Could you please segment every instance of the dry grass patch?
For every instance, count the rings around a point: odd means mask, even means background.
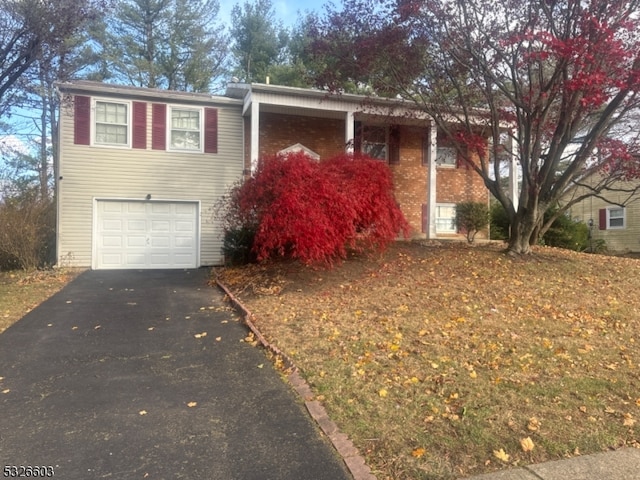
[[[77,269],[60,269],[58,270],[34,271],[30,272],[20,271],[0,272],[0,333],[17,321],[45,300],[57,292],[81,272]]]
[[[399,242],[380,258],[354,257],[332,271],[315,271],[289,263],[227,269],[217,273],[256,316],[258,325],[268,338],[293,359],[340,428],[351,437],[380,479],[450,479],[513,466],[638,444],[640,412],[640,281],[638,260],[581,254],[553,249],[538,249],[534,255],[521,259],[506,257],[497,246],[470,247],[456,244],[434,247]]]

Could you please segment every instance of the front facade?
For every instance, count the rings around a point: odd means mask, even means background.
[[[63,99],[60,120],[60,146],[57,185],[58,212],[57,235],[58,265],[86,266],[96,269],[137,268],[191,268],[222,263],[220,228],[213,219],[212,208],[215,202],[242,175],[243,161],[241,102],[222,97],[119,87],[88,82],[58,85]]]
[[[252,173],[260,156],[302,150],[318,161],[341,153],[360,151],[389,164],[394,179],[396,198],[411,227],[413,238],[461,238],[455,227],[455,203],[463,201],[489,202],[488,193],[477,173],[462,166],[447,138],[442,137],[429,119],[416,115],[394,102],[382,100],[369,103],[364,97],[352,95],[332,96],[320,91],[258,84],[230,84],[225,96],[164,91],[80,81],[58,85],[62,98],[59,159],[57,167],[58,222],[57,229],[58,264],[96,268],[191,268],[222,263],[222,229],[213,218],[212,207],[233,183]]]
[[[567,213],[572,219],[583,222],[590,227],[592,247],[598,248],[598,244],[603,242],[607,250],[613,253],[631,253],[640,252],[640,180],[629,180],[612,183],[611,187],[597,196],[591,196],[571,206]],[[585,180],[595,186],[601,181],[597,174]],[[582,193],[584,189],[579,189],[576,194]]]

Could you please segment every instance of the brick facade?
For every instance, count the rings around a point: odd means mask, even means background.
[[[270,155],[297,143],[301,144],[319,154],[321,158],[328,158],[343,152],[345,148],[344,120],[261,112],[260,117],[260,155]],[[390,165],[394,181],[396,198],[412,230],[412,237],[425,237],[424,218],[426,205],[428,201],[429,169],[424,157],[425,141],[428,137],[428,128],[404,125],[399,127],[400,147],[400,162],[396,165]],[[474,171],[464,168],[454,168],[438,167],[436,182],[437,191],[436,198],[437,203],[456,203],[462,201],[477,201],[488,202],[488,194],[481,179]],[[250,127],[248,120],[245,125],[247,133]],[[246,133],[247,144],[251,134]]]

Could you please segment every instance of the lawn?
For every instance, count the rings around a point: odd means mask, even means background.
[[[349,435],[379,479],[451,479],[521,465],[639,444],[640,418],[640,260],[583,254],[542,247],[526,258],[507,257],[497,245],[471,247],[461,244],[424,245],[398,242],[383,255],[372,257],[354,256],[332,270],[312,270],[290,262],[222,269],[216,273],[256,317],[257,326],[270,341],[291,357],[341,430]]]
[[[78,274],[80,270],[64,269],[52,270],[30,272],[18,271],[0,272],[0,333],[17,321],[37,306],[62,288]]]

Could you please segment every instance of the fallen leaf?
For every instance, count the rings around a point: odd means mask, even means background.
[[[387,397],[388,393],[388,392],[385,388],[379,390],[378,395],[382,398],[383,398]]]
[[[259,364],[257,367],[257,368],[262,369],[264,366],[264,364]]]
[[[629,427],[633,427],[635,425],[636,421],[632,416],[631,414],[627,413],[625,414],[624,415],[623,426]]]
[[[141,410],[139,413],[139,415],[146,415],[148,412],[145,410]]]
[[[423,456],[425,452],[425,449],[420,447],[415,449],[411,452],[411,455],[416,458],[419,458]]]
[[[220,340],[221,342],[221,337],[216,337],[215,340],[219,342]]]
[[[188,407],[192,408],[196,406],[197,406],[197,402],[195,402],[191,401],[193,402],[188,402],[187,405]]]
[[[195,334],[194,337],[198,339],[201,338],[202,338],[207,336],[207,332],[201,332],[203,333]]]
[[[530,437],[526,437],[526,438],[520,440],[520,443],[522,448],[524,452],[529,452],[533,450],[535,446],[533,441],[532,441]]]
[[[474,379],[477,378],[477,374],[475,370],[473,370],[469,372],[469,374],[470,378]]]
[[[510,458],[510,455],[505,452],[503,448],[499,450],[495,450],[493,451],[493,455],[500,460],[504,462],[508,462]]]
[[[6,394],[10,392],[10,389],[6,389],[1,392],[4,394]]]
[[[539,430],[540,426],[540,421],[535,417],[531,417],[533,418],[530,418],[527,426],[528,430],[532,431],[536,431]]]
[[[155,330],[154,329],[154,327],[150,327],[146,330],[151,331]]]

